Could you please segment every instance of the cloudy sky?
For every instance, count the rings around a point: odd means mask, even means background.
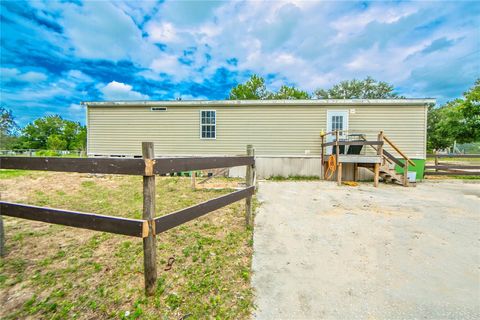
[[[397,92],[408,97],[435,97],[441,103],[459,96],[480,76],[480,2],[457,1],[453,2],[350,2],[280,1],[254,2],[178,1],[174,2],[136,1],[76,1],[70,2],[38,1],[26,2],[1,0],[1,104],[12,110],[21,126],[45,114],[59,114],[66,118],[84,122],[84,112],[79,101],[157,99],[224,99],[232,86],[247,79],[253,73],[264,76],[270,89],[278,88],[281,84],[295,85],[311,92],[317,88],[326,88],[342,80],[370,76],[394,84]]]

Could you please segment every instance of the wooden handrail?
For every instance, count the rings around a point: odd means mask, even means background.
[[[409,159],[397,146],[384,135],[383,136],[384,140],[398,153],[410,164],[413,166],[416,166],[414,162]]]
[[[383,142],[381,141],[371,141],[366,140],[362,141],[341,141],[335,142],[337,141],[323,143],[324,148],[325,147],[337,145],[343,145],[348,146],[355,145],[353,146],[364,145],[368,145],[372,146],[377,145],[383,145]]]

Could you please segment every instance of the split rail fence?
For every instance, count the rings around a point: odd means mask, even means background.
[[[426,156],[430,158],[433,157],[435,162],[434,161],[434,165],[425,165],[425,175],[439,175],[444,176],[449,175],[476,176],[480,176],[480,165],[469,164],[465,164],[465,160],[472,159],[480,159],[480,155],[478,154],[434,154]],[[448,159],[448,158],[455,161],[459,158],[462,163],[456,163],[452,161],[446,162],[440,162],[440,159]]]
[[[246,198],[246,211],[245,216],[247,228],[252,225],[252,197],[255,191],[255,168],[254,151],[251,145],[247,145],[247,156],[172,158],[154,158],[154,145],[150,142],[142,142],[142,149],[143,158],[59,158],[47,157],[43,158],[15,157],[0,157],[0,169],[36,170],[101,174],[112,174],[139,175],[143,176],[143,210],[142,219],[134,219],[34,206],[23,204],[0,201],[0,254],[5,255],[3,222],[2,215],[26,219],[129,236],[143,238],[145,291],[147,295],[153,294],[157,277],[156,260],[156,235],[232,203]],[[177,172],[231,167],[246,166],[246,188],[236,191],[160,217],[155,217],[155,175],[165,174]]]

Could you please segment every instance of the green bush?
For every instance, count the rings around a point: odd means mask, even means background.
[[[45,157],[49,157],[60,156],[60,153],[53,150],[40,150],[35,152],[35,156]]]

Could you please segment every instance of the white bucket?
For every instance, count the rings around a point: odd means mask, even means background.
[[[409,171],[407,174],[408,181],[411,182],[416,182],[416,175],[417,173],[413,171]]]

